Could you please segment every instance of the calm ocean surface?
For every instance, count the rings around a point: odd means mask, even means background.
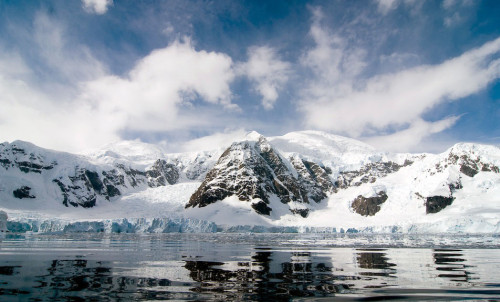
[[[0,237],[0,301],[142,301],[165,300],[212,301],[328,301],[429,300],[500,300],[500,236],[454,236],[323,234],[218,234],[161,234],[157,235],[117,234],[23,235],[5,234]]]

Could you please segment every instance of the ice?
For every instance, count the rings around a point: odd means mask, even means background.
[[[54,219],[49,220],[37,219],[21,219],[17,221],[8,221],[6,227],[9,232],[24,233],[28,232],[33,233],[213,233],[217,231],[216,223],[195,219],[180,218],[182,219],[160,218],[149,219],[141,218],[132,218],[128,219],[124,218],[123,219],[84,221],[73,221]]]

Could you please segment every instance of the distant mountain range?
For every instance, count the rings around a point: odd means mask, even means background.
[[[114,218],[152,218],[169,217],[194,218],[225,225],[249,225],[354,228],[358,230],[419,232],[500,232],[500,149],[494,146],[464,143],[457,144],[442,154],[396,154],[381,152],[359,141],[318,131],[301,131],[289,133],[283,136],[267,138],[255,132],[250,132],[244,139],[233,142],[230,146],[217,146],[216,150],[179,154],[164,154],[157,146],[136,142],[124,141],[85,155],[77,155],[44,149],[27,142],[18,141],[0,144],[0,208],[15,219],[60,217],[72,220]]]

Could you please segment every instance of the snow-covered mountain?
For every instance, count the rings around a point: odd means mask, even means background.
[[[90,208],[118,200],[122,197],[134,192],[143,191],[147,188],[152,188],[170,185],[185,181],[199,181],[213,164],[216,155],[209,152],[204,152],[197,154],[173,154],[167,157],[160,151],[153,146],[136,142],[122,142],[105,150],[94,152],[87,156],[77,155],[43,149],[26,142],[16,141],[12,143],[0,143],[0,186],[1,206],[14,209],[57,209],[61,206]],[[116,151],[121,150],[121,155]],[[140,150],[144,152],[142,157]]]
[[[334,187],[325,169],[316,163],[301,159],[299,156],[293,156],[288,159],[284,158],[262,135],[252,132],[247,136],[247,140],[233,143],[220,157],[215,166],[210,170],[202,184],[191,197],[186,207],[204,207],[234,195],[240,200],[250,202],[252,207],[257,213],[278,218],[275,214],[278,203],[289,205],[289,212],[306,217],[309,211],[307,205],[313,202],[319,203],[326,198],[328,193],[332,193]]]
[[[47,150],[26,142],[18,141],[0,144],[0,210],[7,212],[12,221],[38,221],[56,218],[68,222],[78,220],[134,219],[140,224],[157,218],[171,218],[191,225],[210,225],[202,221],[211,221],[221,226],[251,225],[293,227],[303,230],[324,228],[384,232],[500,232],[500,149],[494,146],[460,143],[441,154],[394,154],[381,152],[359,141],[318,131],[301,131],[289,133],[283,136],[266,138],[255,132],[249,133],[244,139],[211,151],[176,154],[165,154],[159,147],[139,142],[121,142],[81,155],[77,155]],[[136,228],[162,230],[149,225]]]

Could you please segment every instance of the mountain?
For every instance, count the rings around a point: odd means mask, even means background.
[[[211,221],[225,226],[250,225],[297,227],[304,229],[327,227],[348,230],[382,232],[500,232],[500,149],[495,146],[461,143],[440,154],[396,154],[381,152],[359,141],[318,131],[299,131],[276,137],[267,138],[253,131],[243,139],[211,151],[171,154],[166,154],[158,146],[132,141],[119,142],[81,155],[52,151],[21,141],[0,144],[0,209],[8,213],[9,219],[29,221],[57,218],[65,220],[146,219],[168,217],[189,223],[191,229],[200,221]],[[142,229],[158,230],[151,219]]]
[[[0,168],[2,173],[0,185],[0,194],[3,206],[22,209],[39,208],[56,208],[61,204],[66,207],[77,207],[90,208],[119,199],[121,196],[146,189],[176,184],[180,181],[195,180],[201,179],[212,164],[211,159],[213,155],[208,152],[193,154],[178,155],[174,154],[167,158],[154,146],[136,142],[122,142],[105,150],[94,152],[87,156],[77,155],[44,149],[27,142],[17,141],[11,143],[0,143]],[[123,154],[116,153],[119,149]]]
[[[201,185],[191,197],[186,207],[204,207],[230,196],[236,195],[242,201],[252,202],[252,208],[258,213],[264,215],[270,215],[277,202],[288,205],[291,213],[307,217],[309,211],[308,204],[312,202],[319,203],[327,197],[327,193],[333,192],[333,184],[329,178],[325,168],[296,156],[287,160],[261,135],[255,132],[250,134],[245,141],[233,143],[220,157],[215,166],[209,171]]]

